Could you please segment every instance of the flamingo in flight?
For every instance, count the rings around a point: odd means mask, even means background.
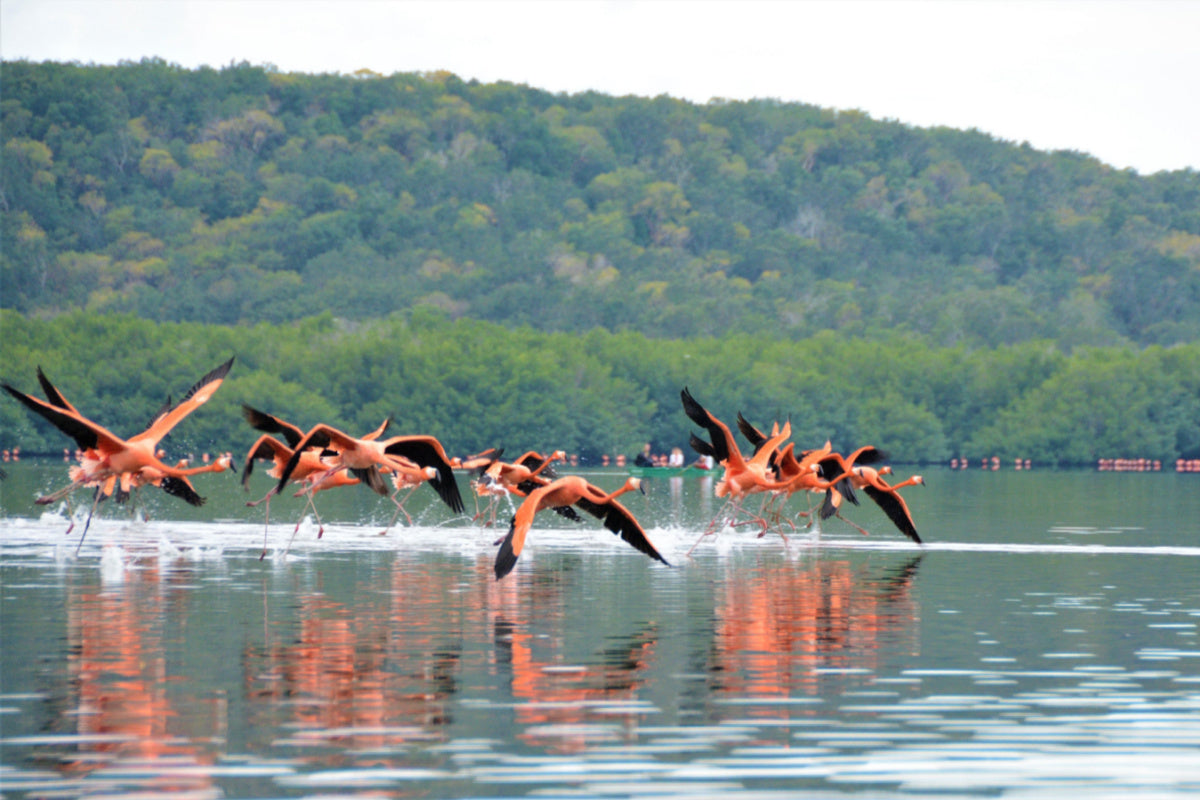
[[[212,397],[232,367],[234,359],[230,359],[197,380],[178,404],[164,406],[146,430],[128,439],[123,439],[79,413],[45,377],[39,367],[39,380],[48,397],[47,402],[25,394],[6,383],[1,386],[27,408],[45,419],[74,440],[83,454],[79,468],[73,474],[70,490],[95,483],[100,489],[92,505],[92,513],[101,496],[111,495],[118,480],[122,493],[128,493],[141,473],[151,482],[195,505],[204,503],[187,480],[188,476],[213,470],[209,465],[193,468],[170,466],[158,459],[158,443],[180,422]],[[78,547],[87,533],[86,525]]]
[[[533,489],[524,500],[513,517],[508,533],[501,542],[494,566],[494,570],[497,580],[502,579],[513,569],[521,553],[529,531],[538,512],[548,508],[556,508],[574,505],[602,520],[605,527],[647,556],[669,566],[666,560],[653,545],[632,513],[616,500],[620,495],[641,487],[640,479],[629,477],[622,486],[609,494],[578,476],[565,476]]]
[[[327,472],[329,476],[338,471],[347,470],[381,495],[389,494],[380,470],[381,466],[396,472],[413,474],[415,464],[417,472],[431,466],[437,474],[427,480],[447,506],[457,513],[462,513],[465,508],[453,474],[454,463],[436,438],[425,435],[397,436],[378,441],[391,420],[386,420],[379,430],[359,439],[326,424],[320,424],[309,430],[295,447],[293,454],[281,472],[278,487],[281,491],[299,462],[303,452],[311,447],[319,447],[333,452]]]
[[[726,506],[732,504],[735,515],[742,510],[741,504],[746,496],[753,493],[778,490],[785,488],[771,467],[772,460],[777,458],[777,449],[790,435],[790,422],[786,424],[771,437],[761,442],[754,454],[748,459],[743,456],[728,426],[697,402],[686,387],[681,392],[681,399],[685,412],[690,419],[708,431],[710,441],[701,440],[693,434],[691,440],[693,448],[702,455],[710,455],[724,466],[725,473],[713,489],[716,497],[729,497]],[[717,521],[723,516],[723,506],[700,539],[714,533]],[[760,516],[748,521],[762,526],[761,536],[769,527],[765,519]]]
[[[298,426],[244,404],[242,410],[244,419],[257,430],[266,431],[251,446],[247,453],[243,469],[242,485],[246,490],[256,460],[268,460],[273,462],[267,474],[277,479],[295,452],[295,447],[304,437]],[[317,477],[327,472],[332,465],[322,459],[321,448],[312,448],[303,452],[290,477],[291,481],[301,484],[302,488],[297,494],[305,496],[318,525],[318,539],[323,533],[323,524],[312,500],[316,492],[339,487],[360,484],[360,480],[343,472],[333,474],[318,482]],[[261,499],[247,502],[251,508],[265,503],[264,542],[260,560],[266,556],[270,500],[280,489],[275,484]],[[282,435],[287,443],[273,437],[272,432]],[[302,518],[293,529],[293,538],[299,529]]]
[[[893,473],[890,466],[884,466],[877,470],[867,466],[855,466],[848,477],[849,483],[856,488],[861,489],[878,505],[902,533],[917,544],[922,543],[909,509],[898,490],[913,485],[925,485],[924,478],[919,474],[893,485],[888,484],[881,476]],[[835,515],[866,535],[867,531],[844,517],[840,513],[841,491],[828,493],[820,510],[821,519],[827,519]]]
[[[473,520],[477,520],[490,510],[490,517],[487,525],[495,525],[496,504],[501,496],[509,500],[511,509],[511,495],[515,494],[522,497],[556,477],[551,466],[554,461],[566,461],[566,451],[557,450],[548,456],[529,450],[512,463],[501,461],[498,454],[495,459],[479,468],[477,480],[473,483],[477,496],[489,497],[489,506],[482,511],[478,510]],[[559,510],[579,522],[578,516],[565,505]]]

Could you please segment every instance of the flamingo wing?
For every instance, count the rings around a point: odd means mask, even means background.
[[[332,446],[349,448],[355,446],[356,440],[333,427],[323,424],[319,424],[311,429],[295,446],[291,455],[280,473],[280,477],[276,492],[282,492],[305,451],[312,447],[326,448]]]
[[[841,490],[843,486],[849,490],[850,485],[847,481],[843,481],[838,487],[831,487],[826,489],[823,501],[818,513],[820,519],[825,520],[829,519],[837,513],[843,499],[846,499],[846,495]],[[852,501],[857,504],[857,500]]]
[[[712,454],[718,462],[726,462],[733,458],[740,470],[741,466],[741,455],[733,439],[732,434],[728,427],[709,412],[694,399],[689,390],[685,387],[681,392],[681,399],[686,415],[694,422],[704,428],[708,432],[712,446]]]
[[[643,529],[631,512],[617,501],[611,500],[603,505],[604,514],[602,518],[604,527],[644,554],[670,567],[670,565],[649,540]]]
[[[437,477],[430,479],[430,483],[444,503],[455,513],[462,513],[465,509],[451,466],[440,443],[432,436],[403,436],[390,439],[383,451],[390,455],[400,455],[422,467],[434,467],[437,471]]]
[[[380,427],[360,438],[365,441],[373,441],[378,439],[387,429],[390,425],[392,420],[390,416],[387,416],[384,420]]]
[[[689,436],[689,444],[698,455],[711,457],[716,461],[716,452],[710,443],[703,440],[698,437],[692,432]]]
[[[81,450],[96,449],[111,451],[123,449],[127,446],[125,442],[101,426],[76,413],[64,410],[47,402],[23,393],[5,383],[3,388],[29,409],[45,419],[75,441]]]
[[[516,491],[521,494],[527,496],[537,489],[552,482],[542,477],[549,471],[548,467],[539,474],[517,484]],[[548,507],[557,514],[571,521],[578,523],[584,521],[571,505],[553,505]]]
[[[198,507],[205,504],[206,498],[200,496],[187,478],[167,476],[162,479],[160,486],[167,494],[181,498],[190,504]]]
[[[217,391],[233,365],[234,359],[232,356],[228,361],[210,371],[191,387],[180,402],[159,414],[149,428],[142,433],[132,437],[130,441],[139,441],[148,439],[157,442],[167,435],[179,422],[208,400]]]
[[[382,476],[377,466],[373,465],[366,468],[351,468],[347,470],[349,472],[378,494],[385,496],[390,493],[387,483]]]
[[[879,506],[903,534],[918,544],[923,543],[913,522],[907,505],[897,491],[885,491],[868,484],[862,488]]]
[[[537,513],[544,509],[568,506],[586,494],[589,486],[583,479],[576,476],[567,476],[539,486],[529,493],[513,515],[508,534],[501,542],[494,567],[497,579],[502,578],[511,571],[520,555],[527,535]]]
[[[40,365],[37,368],[37,375],[39,382],[48,401],[53,405],[61,409],[77,414],[79,414],[78,410],[57,390],[45,375]]]
[[[285,463],[292,454],[292,449],[265,433],[253,444],[247,453],[244,463],[242,482],[243,487],[247,487],[255,460],[271,460]]]
[[[740,411],[737,413],[737,425],[739,430],[742,434],[753,447],[756,454],[769,437],[746,420]]]
[[[243,404],[242,409],[243,418],[255,429],[265,433],[282,435],[287,442],[290,448],[295,448],[304,437],[304,433],[300,428],[277,417]]]
[[[533,451],[529,451],[517,459],[515,463],[532,471],[537,471],[548,459],[548,457]],[[550,480],[557,478],[557,475],[552,466],[547,466],[542,468],[539,474]]]

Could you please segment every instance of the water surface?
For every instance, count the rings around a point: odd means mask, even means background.
[[[673,567],[655,564],[591,522],[569,528],[554,518],[541,518],[513,575],[497,583],[490,573],[497,533],[451,517],[428,491],[413,496],[414,523],[379,536],[392,514],[389,502],[344,489],[318,496],[326,533],[307,522],[284,553],[301,505],[287,497],[273,505],[268,557],[262,560],[262,509],[247,509],[235,479],[205,475],[203,510],[154,497],[147,521],[102,506],[77,557],[80,527],[66,537],[66,508],[36,509],[29,499],[63,482],[63,466],[20,464],[0,487],[0,783],[6,797],[661,796],[1065,797],[1200,795],[1200,502],[1196,475],[931,471],[926,486],[905,491],[926,546],[907,542],[875,508],[852,509],[846,515],[872,531],[867,538],[838,520],[779,536],[727,530],[685,555],[718,508],[707,480],[650,481],[647,495],[625,498]],[[610,472],[589,477],[612,488],[622,477]]]

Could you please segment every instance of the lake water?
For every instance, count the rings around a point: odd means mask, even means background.
[[[872,531],[867,537],[837,520],[781,538],[728,529],[685,555],[718,508],[708,479],[653,480],[626,501],[673,567],[655,564],[589,520],[580,526],[541,516],[514,574],[497,583],[490,572],[497,533],[451,517],[426,487],[413,497],[414,524],[380,536],[393,507],[356,486],[318,495],[325,535],[306,522],[285,554],[300,502],[280,497],[272,508],[269,553],[262,561],[262,510],[243,506],[270,486],[265,477],[245,496],[232,475],[202,475],[203,510],[151,496],[148,522],[102,505],[77,557],[80,525],[67,537],[65,507],[43,513],[30,499],[65,482],[64,465],[22,463],[0,485],[0,783],[5,797],[629,797],[1177,797],[1200,792],[1200,475],[929,470],[926,485],[905,490],[925,546],[911,544],[873,507],[852,508],[846,515]],[[608,489],[622,480],[613,470],[588,476]]]

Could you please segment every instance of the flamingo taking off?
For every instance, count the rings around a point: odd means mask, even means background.
[[[918,474],[891,486],[882,479],[882,475],[891,474],[892,470],[887,466],[876,469],[865,466],[854,466],[848,478],[852,486],[863,490],[884,512],[902,533],[916,543],[922,544],[907,504],[897,490],[908,486],[925,484],[923,477]],[[866,530],[843,517],[840,513],[840,493],[833,492],[827,495],[820,511],[821,519],[827,519],[836,516],[854,527],[866,536]]]
[[[79,413],[49,382],[39,368],[39,379],[49,399],[44,401],[23,393],[6,383],[1,384],[6,391],[29,409],[45,419],[74,440],[83,454],[79,468],[72,474],[72,487],[96,484],[105,496],[110,495],[118,481],[122,492],[128,493],[143,470],[166,491],[196,504],[204,502],[185,481],[188,476],[211,470],[207,466],[188,469],[170,466],[158,460],[157,444],[183,419],[210,399],[219,388],[235,360],[231,358],[198,380],[178,404],[164,406],[147,429],[126,441]],[[100,498],[99,492],[92,506],[93,512]]]
[[[501,543],[494,567],[497,580],[501,579],[513,569],[522,551],[527,535],[537,513],[545,509],[576,505],[581,509],[603,520],[603,525],[645,555],[670,566],[650,541],[632,513],[614,499],[627,492],[642,487],[638,478],[630,477],[615,492],[607,493],[578,476],[564,476],[531,491],[515,513],[508,533]]]
[[[281,474],[278,489],[282,490],[299,461],[303,452],[310,447],[320,447],[333,452],[329,474],[345,469],[382,496],[389,493],[380,471],[381,466],[399,472],[411,472],[414,464],[420,469],[432,466],[438,475],[427,480],[448,507],[456,513],[462,513],[465,508],[453,474],[454,463],[447,456],[440,442],[434,437],[425,435],[397,436],[381,441],[377,438],[389,424],[387,420],[375,433],[361,438],[351,436],[329,425],[320,424],[311,429],[296,446]]]
[[[488,507],[481,511],[477,510],[474,521],[490,511],[488,525],[494,525],[496,506],[501,496],[509,500],[511,509],[511,495],[515,494],[522,497],[556,477],[551,467],[554,461],[566,461],[566,451],[557,450],[547,457],[535,451],[528,451],[512,463],[500,461],[498,454],[495,459],[479,468],[478,477],[473,483],[477,496],[489,498]],[[578,516],[566,505],[555,509],[579,522]]]

